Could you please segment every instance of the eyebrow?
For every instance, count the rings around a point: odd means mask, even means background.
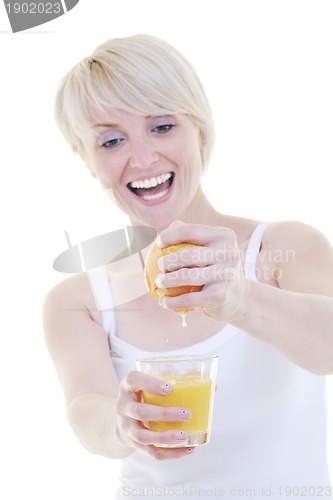
[[[97,124],[93,125],[93,128],[116,128],[120,126],[120,125],[112,123],[107,123],[103,124]]]

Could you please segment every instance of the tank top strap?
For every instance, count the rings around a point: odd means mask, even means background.
[[[88,270],[87,274],[91,288],[94,297],[97,310],[102,313],[102,321],[104,330],[110,334],[115,334],[116,325],[115,322],[115,317],[114,304],[109,279],[106,268],[104,266]]]
[[[258,224],[251,236],[246,252],[244,262],[244,270],[245,278],[253,281],[257,281],[256,270],[256,262],[260,251],[263,235],[266,229],[272,222],[265,221]]]

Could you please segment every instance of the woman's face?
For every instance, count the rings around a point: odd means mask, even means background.
[[[134,224],[147,225],[159,230],[168,226],[174,219],[181,219],[188,209],[196,194],[200,185],[202,170],[201,148],[202,144],[198,129],[187,115],[140,116],[119,110],[112,110],[109,114],[99,115],[93,124],[97,137],[95,148],[89,152],[89,162],[94,173],[106,190],[111,188],[118,207],[128,215]]]

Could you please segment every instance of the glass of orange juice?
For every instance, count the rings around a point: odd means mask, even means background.
[[[192,415],[191,419],[185,422],[173,422],[153,421],[145,423],[149,429],[154,431],[183,430],[188,433],[188,439],[178,444],[156,445],[166,447],[177,447],[202,445],[209,442],[215,391],[218,356],[191,356],[138,359],[136,362],[137,370],[158,378],[172,385],[172,392],[168,395],[157,395],[143,391],[143,401],[149,404],[161,406],[172,406],[190,409]]]

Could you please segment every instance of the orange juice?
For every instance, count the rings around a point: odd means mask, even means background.
[[[195,374],[173,375],[163,375],[160,378],[169,382],[173,387],[172,394],[164,396],[143,392],[143,399],[145,403],[160,406],[172,406],[176,407],[187,408],[191,411],[192,415],[191,419],[185,422],[149,422],[149,429],[156,431],[163,431],[175,429],[184,430],[190,434],[207,433],[209,428],[210,416],[212,410],[211,399],[215,391],[215,384],[211,378],[202,378],[202,374]]]

